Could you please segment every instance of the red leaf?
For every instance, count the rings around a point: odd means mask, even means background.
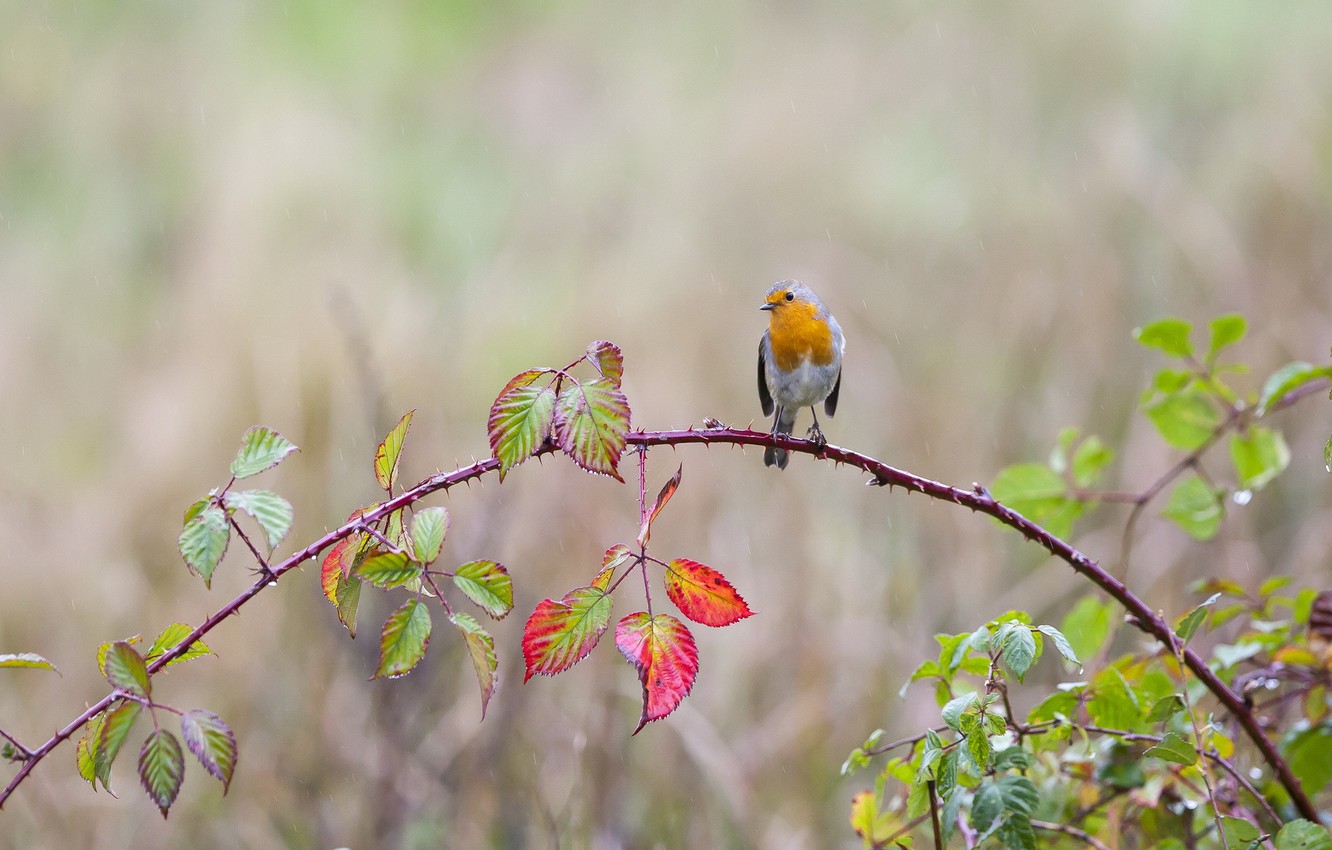
[[[612,600],[603,588],[582,586],[565,595],[561,600],[545,599],[538,604],[524,626],[522,644],[526,669],[524,682],[536,674],[553,675],[568,669],[588,654],[608,627]]]
[[[665,580],[667,595],[686,617],[698,623],[715,627],[730,625],[753,614],[747,604],[725,577],[719,572],[705,565],[689,559],[675,559],[668,565]]]
[[[658,614],[652,617],[643,611],[625,617],[616,626],[616,644],[622,654],[637,669],[643,688],[643,711],[634,735],[648,723],[669,715],[690,692],[698,671],[697,648],[692,635],[682,622],[668,614]]]
[[[639,548],[646,546],[649,540],[652,523],[679,487],[682,475],[682,466],[681,464],[676,473],[663,487],[650,510],[644,519],[637,541]]]

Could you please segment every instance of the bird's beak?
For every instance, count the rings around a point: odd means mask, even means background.
[[[765,303],[758,308],[763,311],[768,311],[773,309],[776,305],[772,303]]]

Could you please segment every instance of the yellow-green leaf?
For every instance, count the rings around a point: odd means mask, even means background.
[[[410,410],[402,416],[377,447],[374,462],[375,477],[381,488],[391,493],[397,475],[402,447],[415,410]]]

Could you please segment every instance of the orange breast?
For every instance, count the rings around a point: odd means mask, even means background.
[[[817,365],[828,365],[834,358],[833,338],[827,322],[815,318],[817,307],[812,304],[796,302],[778,305],[770,314],[770,341],[775,365],[785,371],[796,370],[804,360]]]

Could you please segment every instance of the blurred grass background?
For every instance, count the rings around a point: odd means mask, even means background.
[[[1015,461],[1044,458],[1062,425],[1076,425],[1122,449],[1109,486],[1141,489],[1172,460],[1134,406],[1157,360],[1131,343],[1131,328],[1160,317],[1244,312],[1253,331],[1238,353],[1261,376],[1290,359],[1322,360],[1331,339],[1332,21],[1324,2],[904,3],[542,3],[2,2],[0,6],[0,399],[0,651],[40,651],[64,676],[12,670],[0,677],[0,727],[34,745],[103,694],[93,655],[97,643],[206,617],[250,580],[236,545],[209,592],[187,574],[173,547],[183,507],[219,483],[247,425],[275,426],[303,448],[265,481],[297,505],[289,552],[373,498],[372,447],[403,410],[419,408],[404,463],[405,481],[486,454],[485,411],[508,377],[529,365],[561,365],[602,336],[623,345],[636,425],[653,428],[757,420],[754,369],[761,293],[776,278],[802,277],[829,302],[849,337],[842,402],[828,437],[923,475],[966,486]],[[41,766],[0,814],[0,845],[18,848],[855,847],[847,804],[873,777],[840,778],[841,760],[874,727],[909,735],[938,718],[928,688],[896,693],[937,632],[967,630],[1015,605],[1055,624],[1084,588],[1068,571],[986,520],[796,458],[784,475],[762,468],[759,452],[694,448],[649,456],[653,490],[683,461],[685,483],[652,537],[658,555],[692,557],[723,569],[761,615],[724,631],[696,628],[703,665],[693,695],[675,715],[630,740],[640,694],[631,670],[608,644],[566,675],[521,684],[520,628],[534,602],[589,580],[605,547],[637,533],[633,489],[577,473],[557,458],[452,494],[447,559],[498,558],[516,574],[520,610],[495,627],[503,681],[483,724],[471,668],[442,621],[424,667],[401,681],[367,684],[387,599],[363,601],[360,640],[348,641],[310,568],[263,595],[208,639],[218,656],[176,669],[156,685],[160,700],[217,711],[240,737],[239,770],[228,797],[193,764],[168,823],[139,792],[128,749],[113,775],[119,801],[79,781],[70,744]],[[1274,572],[1326,585],[1329,481],[1320,460],[1332,415],[1317,399],[1283,416],[1294,468],[1203,546],[1158,522],[1143,525],[1130,583],[1167,612],[1189,605],[1188,581],[1213,572],[1251,584]],[[1124,514],[1107,508],[1081,524],[1077,544],[1113,564]],[[626,585],[616,616],[641,606]],[[1071,676],[1043,660],[1041,677]]]

